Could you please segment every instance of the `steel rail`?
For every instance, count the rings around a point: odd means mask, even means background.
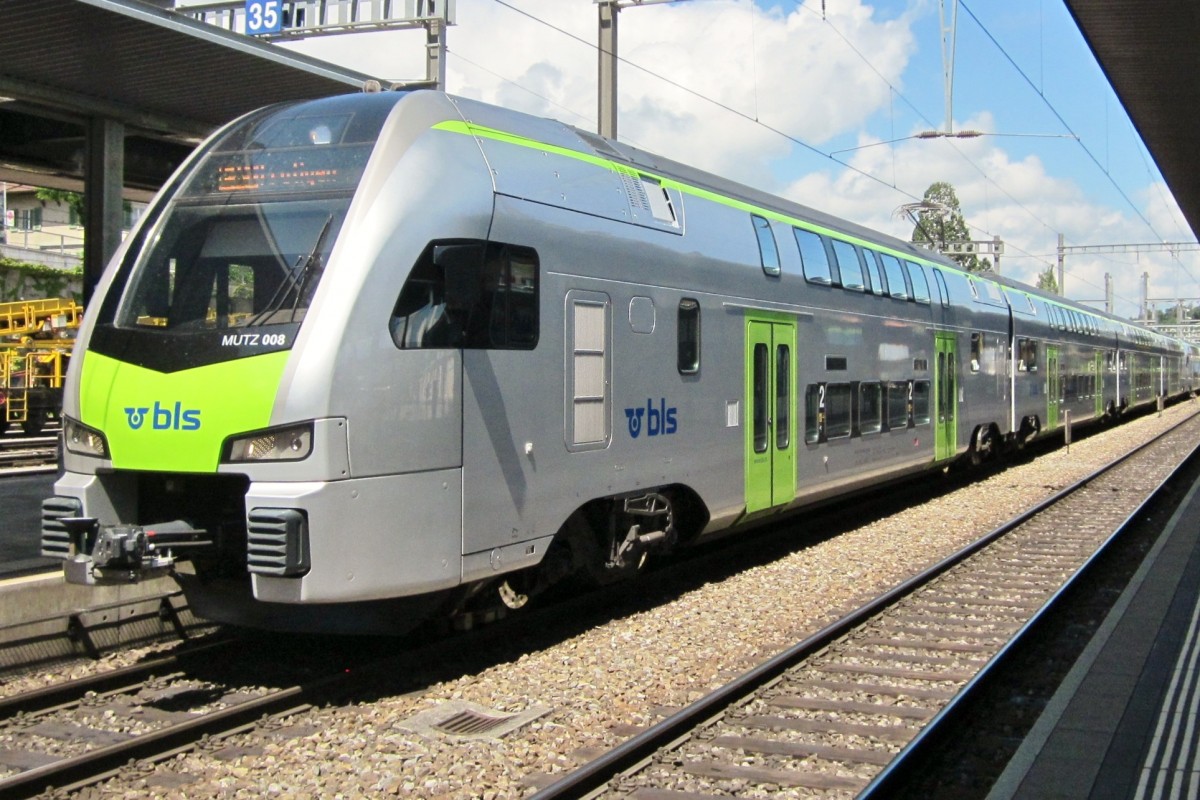
[[[190,747],[205,737],[215,737],[235,734],[261,718],[284,716],[303,712],[313,706],[311,700],[316,694],[351,679],[345,672],[338,672],[256,698],[114,744],[0,779],[0,800],[34,797],[51,787],[66,790],[80,788],[111,776],[121,767],[138,760],[161,760]]]
[[[1043,605],[917,734],[858,795],[859,800],[871,800],[893,796],[899,788],[909,782],[916,764],[933,747],[942,727],[959,719],[975,698],[981,694],[995,673],[1009,662],[1046,616],[1054,612],[1072,588],[1089,575],[1096,563],[1118,539],[1122,537],[1140,514],[1166,491],[1169,486],[1200,452],[1200,441],[1194,449],[1138,505],[1098,548]],[[1174,432],[1174,427],[1161,436]]]
[[[68,705],[77,701],[88,693],[107,694],[135,685],[149,676],[180,668],[186,660],[200,654],[232,646],[238,642],[234,638],[203,643],[189,648],[185,652],[162,657],[70,680],[11,696],[0,698],[0,722],[7,721],[18,714],[38,714]]]
[[[720,688],[566,775],[533,795],[529,800],[555,800],[585,797],[598,790],[615,777],[648,759],[664,747],[722,712],[738,700],[755,691],[793,666],[1010,532],[1193,420],[1197,416],[1193,414],[1155,437],[1046,498],[943,560],[907,580]]]

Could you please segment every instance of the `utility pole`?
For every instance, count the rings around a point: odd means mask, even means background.
[[[1058,236],[1057,257],[1058,277],[1058,288],[1060,296],[1065,296],[1065,282],[1064,271],[1065,249],[1064,243],[1065,241],[1064,235],[1060,233]]]
[[[957,0],[941,0],[939,4],[939,13],[942,55],[944,75],[945,111],[946,117],[944,130],[946,134],[953,134],[952,104],[958,4]],[[947,1],[950,5],[949,22],[947,22]]]
[[[598,71],[599,78],[598,95],[598,133],[603,137],[616,140],[617,136],[617,22],[620,6],[616,0],[598,0],[599,22]]]
[[[598,133],[605,138],[617,139],[617,76],[618,60],[617,51],[618,13],[623,8],[681,1],[677,0],[594,0],[598,8]]]

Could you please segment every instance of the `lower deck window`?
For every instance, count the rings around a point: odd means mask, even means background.
[[[908,427],[909,409],[909,382],[890,382],[887,386],[887,412],[888,426],[890,430],[904,429]]]
[[[812,384],[807,386],[805,393],[805,442],[809,444],[819,443],[821,430],[823,411],[822,405],[823,393],[823,386]]]
[[[826,439],[846,438],[850,436],[852,415],[851,404],[852,395],[850,384],[831,384],[826,385],[825,403],[826,407]]]
[[[1030,339],[1018,339],[1018,359],[1017,368],[1018,372],[1037,372],[1037,341]]]
[[[859,431],[861,435],[877,433],[882,430],[882,389],[880,383],[860,383],[859,388]]]
[[[929,424],[930,420],[930,382],[926,380],[913,382],[912,402],[913,406],[913,419],[915,425]]]

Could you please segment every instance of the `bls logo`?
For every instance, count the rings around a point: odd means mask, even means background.
[[[631,437],[637,439],[641,433],[644,419],[647,436],[669,435],[677,432],[676,407],[667,407],[665,398],[660,398],[659,407],[655,407],[652,400],[648,399],[645,408],[625,408],[629,432]]]
[[[183,410],[181,402],[176,401],[173,407],[164,407],[157,400],[152,408],[144,407],[125,407],[129,427],[134,430],[142,428],[146,420],[147,415],[151,414],[152,429],[157,430],[175,430],[190,431],[200,429],[200,409]]]

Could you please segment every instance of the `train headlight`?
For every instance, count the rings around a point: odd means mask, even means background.
[[[313,427],[311,422],[254,432],[232,437],[226,441],[222,461],[240,463],[270,461],[296,461],[306,459],[312,451]]]
[[[63,424],[63,438],[65,447],[72,453],[89,456],[104,458],[108,458],[107,441],[102,433],[69,417],[64,417]]]

